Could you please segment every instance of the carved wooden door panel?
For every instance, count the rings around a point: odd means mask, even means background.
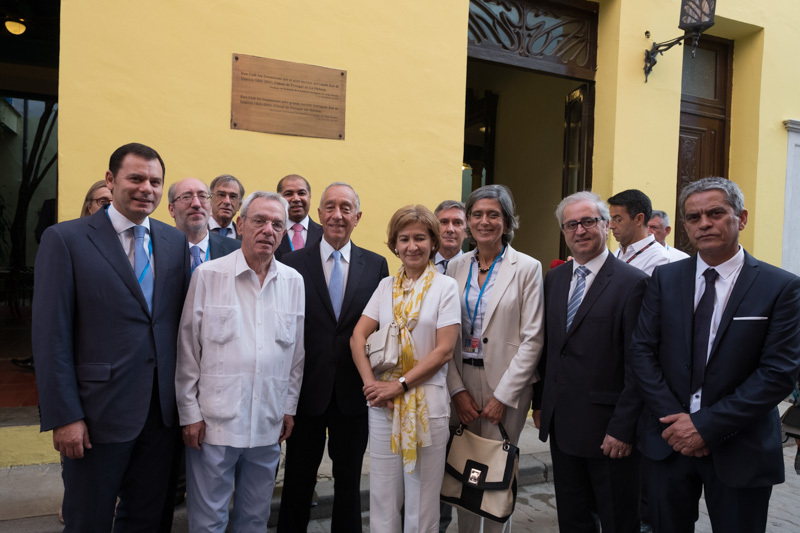
[[[733,42],[704,35],[700,41],[695,58],[691,58],[691,46],[684,46],[681,111],[677,173],[677,199],[673,227],[675,247],[689,253],[694,252],[687,237],[680,214],[679,195],[685,184],[710,176],[728,177],[731,85]]]

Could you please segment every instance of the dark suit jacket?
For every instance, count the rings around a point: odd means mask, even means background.
[[[309,224],[307,232],[307,239],[304,248],[307,248],[316,243],[322,238],[323,234],[322,226],[309,218]],[[280,261],[284,255],[293,251],[290,242],[288,231],[283,237],[279,246],[275,252],[275,257]],[[293,224],[290,220],[290,225]]]
[[[160,404],[164,423],[169,426],[176,422],[175,391],[174,384],[178,325],[190,277],[190,263],[186,235],[176,229],[151,218],[150,222],[154,267],[153,313],[149,311],[133,269],[105,210],[100,210],[92,216],[57,224],[44,232],[36,260],[33,311],[33,350],[39,394],[42,432],[82,419],[86,420],[91,442],[108,443],[130,441],[137,437],[145,423],[151,399],[154,368],[157,364]]]
[[[585,296],[568,332],[566,322],[570,283],[573,275],[573,261],[569,262],[550,271],[544,280],[546,333],[544,365],[539,365],[543,388],[540,440],[545,441],[549,435],[555,412],[554,429],[559,448],[570,455],[597,458],[604,457],[600,448],[606,434],[632,445],[642,403],[629,362],[628,345],[638,319],[638,314],[648,277],[644,272],[626,264],[609,254]]]
[[[388,276],[388,267],[386,259],[377,254],[352,245],[350,266],[340,316],[337,323],[331,303],[320,256],[320,241],[284,256],[283,263],[297,270],[304,277],[306,297],[305,348],[305,363],[302,387],[297,411],[297,415],[320,415],[326,410],[335,392],[338,407],[346,416],[366,413],[366,404],[362,391],[363,383],[352,359],[349,341],[354,327],[381,279]]]
[[[752,487],[782,483],[784,476],[780,424],[776,405],[792,391],[800,363],[800,278],[756,259],[745,252],[745,262],[723,313],[707,364],[700,410],[691,415],[692,421],[711,452],[718,478],[730,487]],[[689,259],[657,267],[646,292],[637,328],[632,341],[633,365],[645,403],[639,430],[639,447],[644,455],[654,460],[664,459],[674,452],[660,435],[664,428],[657,420],[662,416],[689,411],[696,258]]]
[[[241,240],[232,239],[227,237],[222,237],[214,232],[209,232],[209,258],[212,260],[225,256],[241,248]]]

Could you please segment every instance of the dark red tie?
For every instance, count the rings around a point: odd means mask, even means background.
[[[715,296],[715,281],[718,275],[717,271],[709,267],[703,274],[706,280],[705,290],[694,313],[693,338],[691,389],[691,393],[696,392],[703,384],[708,353],[708,349],[711,321],[714,310]]]

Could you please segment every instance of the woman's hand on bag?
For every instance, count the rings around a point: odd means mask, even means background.
[[[459,419],[464,424],[470,424],[479,417],[478,406],[470,394],[466,390],[462,390],[452,397]]]
[[[363,391],[364,395],[371,407],[384,407],[389,409],[393,409],[393,399],[403,392],[403,386],[397,381],[375,381],[369,384],[363,386]]]
[[[492,397],[482,411],[481,417],[489,420],[491,423],[496,425],[501,422],[506,410],[506,406],[496,398]]]

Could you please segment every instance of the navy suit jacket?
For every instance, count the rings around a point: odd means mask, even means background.
[[[636,326],[640,306],[649,277],[642,271],[624,263],[609,254],[585,296],[568,331],[566,323],[570,283],[573,276],[573,261],[569,262],[550,271],[544,279],[545,303],[545,356],[538,366],[543,387],[540,439],[546,441],[555,415],[558,421],[553,426],[559,448],[572,456],[604,458],[600,447],[606,434],[633,445],[641,407],[641,400],[630,364],[629,342]]]
[[[241,240],[228,238],[212,232],[209,232],[209,256],[210,260],[216,259],[227,255],[241,248]]]
[[[366,402],[362,391],[363,383],[353,361],[349,343],[354,328],[381,279],[388,276],[388,266],[385,257],[352,245],[349,269],[339,320],[335,319],[320,256],[320,241],[284,256],[282,262],[298,271],[304,278],[306,298],[305,339],[305,363],[302,386],[297,411],[298,415],[321,415],[328,407],[335,392],[337,405],[344,415],[366,414]]]
[[[745,252],[745,261],[722,316],[706,367],[700,410],[691,415],[692,422],[710,450],[717,476],[724,484],[733,487],[752,487],[772,485],[784,481],[784,471],[780,422],[776,405],[792,391],[797,378],[800,361],[800,278],[780,269],[757,260]],[[638,325],[632,341],[633,365],[645,403],[639,427],[639,448],[645,456],[654,460],[662,460],[674,452],[661,436],[664,426],[658,422],[658,418],[671,414],[689,412],[692,359],[692,335],[697,257],[657,267],[645,295]]]
[[[307,239],[303,248],[307,248],[316,243],[322,238],[323,234],[322,226],[309,218],[309,223],[307,233]],[[275,252],[275,257],[280,261],[283,256],[293,251],[288,234],[288,229],[287,232],[283,237],[280,244]],[[289,225],[294,224],[289,220]]]
[[[107,443],[131,441],[137,437],[144,425],[150,405],[156,365],[161,410],[164,424],[170,426],[177,421],[174,384],[178,325],[190,277],[190,263],[186,235],[174,228],[150,218],[150,229],[154,267],[153,312],[149,311],[130,262],[104,209],[91,216],[65,222],[50,227],[44,232],[35,265],[32,337],[40,404],[41,430],[45,431],[84,419],[92,442]]]

